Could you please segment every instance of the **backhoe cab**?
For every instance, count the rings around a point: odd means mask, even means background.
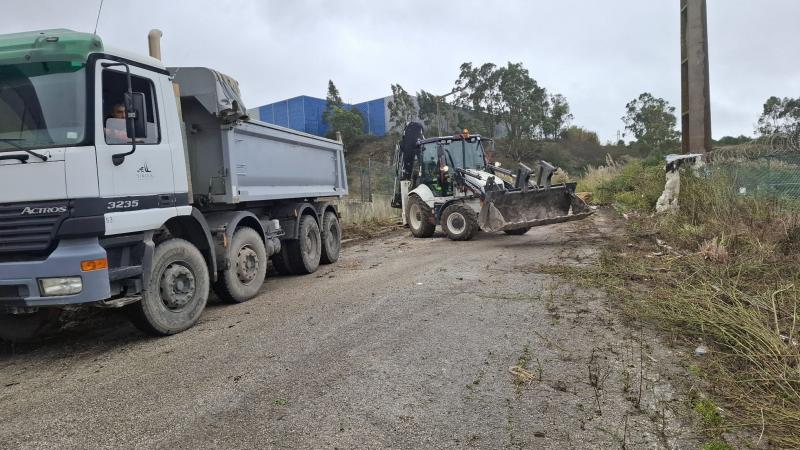
[[[511,235],[523,235],[532,227],[583,219],[593,214],[584,202],[574,194],[575,183],[552,184],[551,180],[556,168],[545,161],[540,161],[535,171],[522,164],[516,173],[488,163],[485,148],[494,144],[492,140],[465,132],[459,135],[430,138],[424,139],[422,125],[412,122],[405,128],[402,140],[397,147],[395,156],[396,178],[392,207],[403,209],[403,218],[415,237],[432,237],[438,224],[451,240],[463,241],[472,239],[479,230],[490,232],[502,231]]]

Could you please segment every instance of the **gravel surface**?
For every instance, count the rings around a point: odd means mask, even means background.
[[[85,315],[55,336],[34,345],[2,347],[0,354],[0,446],[7,448],[131,448],[405,448],[697,448],[701,441],[680,386],[686,375],[677,352],[622,320],[611,300],[598,291],[582,289],[565,280],[536,272],[540,264],[592,264],[603,238],[617,229],[607,214],[599,214],[586,221],[533,229],[524,236],[481,234],[472,242],[451,242],[439,235],[432,239],[412,239],[406,231],[348,245],[338,263],[304,277],[270,277],[259,298],[240,305],[211,304],[196,327],[176,336],[156,339],[144,336],[112,311],[97,311]]]

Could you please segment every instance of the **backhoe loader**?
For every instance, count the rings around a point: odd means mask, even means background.
[[[422,125],[412,122],[406,126],[401,142],[397,145],[394,159],[396,174],[392,207],[403,209],[403,218],[416,238],[432,237],[438,224],[453,241],[466,241],[472,239],[478,231],[495,232],[502,231],[510,235],[522,235],[533,227],[584,219],[591,215],[592,211],[575,193],[575,183],[552,184],[551,180],[556,168],[545,161],[540,161],[535,170],[521,164],[518,170],[512,171],[487,162],[486,148],[494,145],[493,141],[468,132],[451,136],[424,138]]]

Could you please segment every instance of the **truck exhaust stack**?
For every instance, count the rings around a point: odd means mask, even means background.
[[[152,29],[148,34],[149,55],[156,59],[161,60],[161,50],[160,41],[163,34],[161,30],[157,29]]]

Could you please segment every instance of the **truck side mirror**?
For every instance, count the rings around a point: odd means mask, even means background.
[[[145,105],[145,97],[144,93],[138,92],[126,92],[124,95],[124,103],[127,115],[126,120],[126,128],[128,137],[135,141],[136,138],[146,138],[146,127],[147,121]]]

